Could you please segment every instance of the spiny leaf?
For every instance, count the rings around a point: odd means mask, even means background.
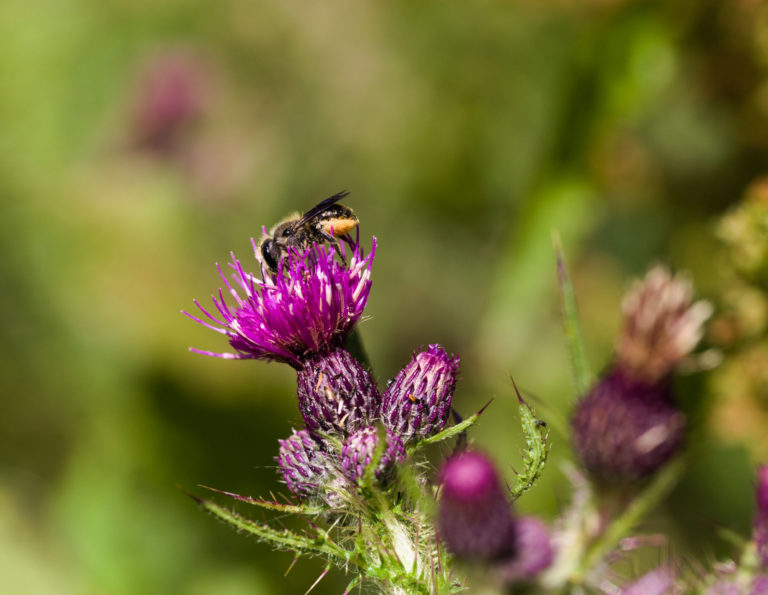
[[[583,340],[581,333],[577,305],[572,283],[567,270],[564,256],[558,233],[553,233],[553,241],[556,258],[562,317],[567,347],[570,355],[573,376],[578,395],[583,395],[590,388],[592,381],[592,377],[586,356]]]
[[[516,483],[510,490],[512,498],[516,499],[532,487],[541,475],[547,459],[549,448],[547,441],[548,435],[548,429],[546,423],[536,418],[530,406],[524,401],[513,379],[512,381],[518,399],[521,424],[526,443],[525,449],[523,453],[523,469],[518,473]]]
[[[446,440],[460,434],[476,423],[484,411],[490,404],[492,400],[482,407],[479,411],[463,421],[447,428],[432,436],[419,441],[415,446],[411,447],[409,454],[416,451],[425,446]]]
[[[349,561],[352,554],[341,548],[332,542],[326,533],[317,527],[313,527],[317,535],[313,537],[296,533],[287,529],[278,530],[264,523],[260,523],[243,517],[231,510],[212,501],[194,498],[199,503],[201,507],[221,520],[237,529],[253,535],[259,539],[265,541],[280,550],[319,556],[332,559],[336,563],[341,565]]]
[[[254,505],[263,508],[291,514],[299,514],[311,516],[319,514],[324,510],[318,506],[313,506],[302,504],[295,504],[281,503],[274,501],[269,501],[241,495],[200,484],[199,487],[230,497],[238,501]]]

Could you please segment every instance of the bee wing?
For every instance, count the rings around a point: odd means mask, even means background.
[[[302,217],[294,223],[292,227],[294,230],[298,229],[315,217],[343,198],[349,195],[349,191],[342,191],[322,201],[301,216]]]

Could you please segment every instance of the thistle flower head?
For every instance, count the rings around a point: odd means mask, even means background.
[[[374,237],[371,253],[365,256],[358,242],[354,244],[348,265],[344,265],[337,259],[335,249],[322,245],[313,245],[302,251],[291,250],[281,274],[273,276],[262,270],[262,280],[244,271],[241,263],[232,255],[230,266],[234,271],[235,285],[231,285],[219,268],[221,276],[234,303],[233,308],[227,304],[222,290],[212,299],[220,317],[212,315],[195,302],[210,323],[185,313],[198,322],[227,336],[236,353],[218,353],[193,349],[198,353],[232,359],[250,358],[285,362],[300,370],[303,361],[315,354],[329,351],[341,345],[363,312],[369,296],[371,284],[371,267],[376,245]],[[258,248],[252,239],[254,251]]]
[[[704,323],[712,313],[712,306],[706,301],[693,302],[693,290],[690,281],[679,276],[673,277],[667,268],[657,265],[649,271],[643,280],[638,280],[622,301],[622,310],[624,318],[624,327],[616,342],[617,365],[633,375],[649,382],[655,382],[666,376],[679,361],[689,354],[702,337]]]
[[[628,375],[621,368],[615,368],[599,381],[591,391],[578,403],[572,421],[572,435],[576,450],[584,466],[592,473],[604,479],[615,481],[633,481],[653,473],[673,456],[682,445],[685,417],[670,399],[668,387],[647,383]]]
[[[466,451],[447,460],[440,473],[441,493],[439,504],[438,520],[439,534],[446,545],[456,556],[491,561],[510,556],[516,551],[516,532],[515,521],[501,481],[492,462],[482,452]]]
[[[379,440],[379,433],[376,427],[366,426],[349,436],[342,449],[341,458],[341,468],[345,476],[352,481],[358,481],[364,477],[366,469],[372,462]],[[374,474],[379,479],[385,479],[388,472],[394,464],[405,461],[407,457],[403,444],[399,437],[390,431],[386,429],[386,444]]]
[[[456,380],[459,368],[459,361],[457,357],[449,355],[440,345],[430,345],[427,350],[415,354],[411,360],[397,375],[386,391],[382,399],[381,414],[384,424],[396,433],[406,442],[415,439],[425,438],[438,432],[444,428],[448,420]]]
[[[759,467],[757,474],[757,485],[756,489],[757,511],[754,522],[754,527],[753,532],[758,554],[763,568],[768,569],[768,464]]]
[[[327,456],[321,449],[320,442],[306,430],[294,431],[289,438],[280,441],[279,454],[276,459],[285,482],[290,491],[300,498],[307,498],[317,495],[322,485],[328,477],[330,468]]]
[[[671,568],[662,566],[654,569],[648,572],[632,583],[623,587],[620,592],[621,595],[663,595],[674,591],[674,586],[676,581],[674,572]]]
[[[372,423],[378,415],[379,395],[376,385],[370,375],[354,357],[341,347],[327,353],[318,353],[304,360],[297,374],[299,408],[309,431],[319,431],[331,434],[348,435],[363,427]]]

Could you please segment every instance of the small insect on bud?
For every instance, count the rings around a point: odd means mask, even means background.
[[[376,427],[368,426],[357,431],[349,437],[342,448],[341,461],[342,471],[346,477],[355,482],[364,478],[366,470],[373,460],[379,440],[379,433]],[[386,429],[386,438],[387,442],[375,471],[376,478],[382,481],[386,481],[394,464],[405,461],[407,457],[403,444],[399,437],[390,431]]]
[[[276,459],[287,487],[296,495],[301,498],[309,498],[317,495],[322,485],[327,480],[329,468],[327,456],[321,449],[319,441],[312,437],[307,430],[294,431],[292,435],[287,439],[279,441],[280,445],[279,454]]]
[[[430,345],[426,351],[415,354],[411,360],[388,385],[382,400],[381,416],[385,425],[401,437],[404,442],[426,438],[438,432],[444,428],[448,420],[459,364],[458,357],[450,356],[440,345]]]
[[[335,434],[348,435],[373,422],[378,414],[379,398],[378,390],[370,375],[355,358],[344,349],[339,348],[327,354],[318,354],[306,360],[297,375],[299,408],[308,430]]]
[[[440,472],[441,493],[439,503],[438,523],[439,535],[449,549],[457,556],[474,559],[492,561],[513,556],[516,551],[516,532],[515,521],[501,481],[491,461],[481,452],[467,451],[448,459]]]

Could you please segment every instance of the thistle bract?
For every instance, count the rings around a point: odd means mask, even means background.
[[[514,556],[500,563],[499,570],[503,579],[508,582],[528,581],[532,579],[551,565],[554,559],[554,551],[549,530],[543,522],[533,517],[518,517],[515,521],[515,541],[516,547]]]
[[[439,345],[430,345],[428,349],[414,355],[410,362],[399,372],[387,389],[382,400],[381,414],[384,424],[402,438],[404,442],[414,439],[425,438],[438,432],[444,428],[448,420],[459,364],[458,358],[450,355]]]
[[[444,465],[440,474],[441,494],[439,503],[438,524],[440,537],[451,551],[457,556],[491,561],[504,557],[512,556],[516,550],[516,531],[514,518],[499,477],[491,461],[484,455],[478,452],[465,452],[448,459]]]
[[[316,354],[304,361],[297,374],[299,408],[308,429],[333,434],[348,435],[365,426],[373,423],[378,413],[379,401],[379,394],[376,386],[368,371],[350,354],[345,350],[340,348],[327,353]]]
[[[629,376],[620,369],[615,369],[597,384],[578,405],[572,419],[573,440],[575,448],[584,466],[592,473],[607,480],[629,481],[641,478],[654,472],[677,452],[682,445],[685,417],[672,402],[667,387],[645,383]]]
[[[376,245],[374,238],[370,254],[365,257],[359,243],[354,244],[348,265],[340,263],[333,248],[322,245],[313,245],[303,251],[291,250],[288,258],[284,260],[280,274],[273,275],[262,269],[262,280],[244,271],[241,263],[232,255],[230,266],[234,271],[235,285],[231,285],[219,267],[219,271],[235,306],[231,307],[227,304],[222,290],[212,298],[220,318],[211,314],[194,301],[211,323],[186,314],[203,325],[227,336],[236,353],[220,353],[191,349],[202,354],[233,359],[256,359],[282,361],[300,370],[303,361],[315,354],[329,351],[341,345],[361,315],[368,300],[371,284],[371,267]],[[254,251],[258,249],[252,239]]]
[[[341,467],[345,476],[352,481],[358,481],[364,477],[367,467],[372,463],[379,439],[379,433],[376,427],[367,426],[352,434],[343,445],[341,456]],[[377,479],[384,480],[394,464],[406,460],[407,455],[402,442],[398,436],[387,429],[386,434],[387,442],[375,471]]]
[[[301,498],[307,498],[317,495],[322,484],[328,477],[329,468],[327,455],[322,451],[319,441],[306,430],[294,431],[290,437],[280,441],[279,454],[276,459],[285,482],[290,491]]]

